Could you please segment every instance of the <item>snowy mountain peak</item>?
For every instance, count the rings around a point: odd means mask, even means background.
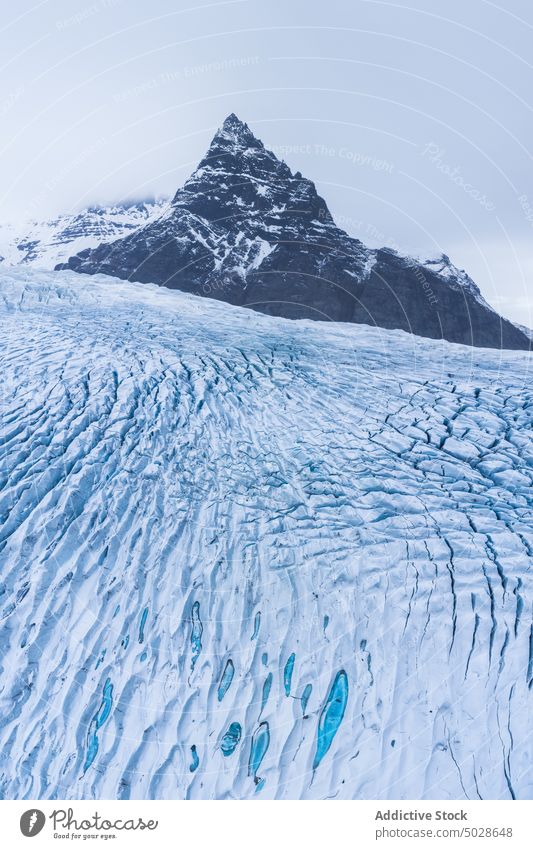
[[[242,121],[232,112],[224,121],[222,126],[217,132],[213,138],[211,146],[234,146],[245,149],[252,148],[264,149],[264,145],[260,140],[256,138],[246,123]]]
[[[372,250],[336,226],[325,201],[318,193],[314,184],[276,157],[235,114],[228,115],[196,170],[175,195],[169,210],[137,231],[111,244],[83,251],[58,267],[91,274],[101,273],[175,288],[288,318],[363,323],[476,346],[530,349],[530,337],[491,310],[468,275],[454,267],[447,256],[425,262],[402,256],[389,249]]]
[[[423,267],[432,272],[437,274],[439,278],[454,287],[458,287],[469,292],[471,296],[481,303],[487,308],[493,310],[483,297],[478,286],[472,279],[465,270],[457,267],[450,259],[448,255],[443,253],[434,258],[426,260],[422,263]]]
[[[92,205],[75,213],[62,215],[47,221],[30,221],[18,229],[12,225],[0,225],[0,262],[7,266],[21,265],[52,269],[58,262],[68,259],[73,253],[121,238],[149,222],[159,215],[168,204],[168,200],[144,199],[108,205]]]
[[[434,270],[440,275],[445,278],[460,281],[465,285],[479,293],[479,288],[464,270],[459,268],[453,264],[448,255],[442,253],[437,256],[424,261],[425,266]]]
[[[230,241],[240,232],[250,230],[250,224],[262,216],[261,230],[269,229],[271,234],[280,233],[286,227],[299,230],[313,220],[333,224],[333,220],[324,200],[318,196],[314,183],[295,173],[258,139],[254,135],[249,128],[232,113],[225,121],[221,129],[217,131],[206,154],[184,186],[178,190],[173,200],[173,206],[187,210],[213,223],[225,221],[226,240]],[[295,217],[299,218],[299,223],[290,220]]]

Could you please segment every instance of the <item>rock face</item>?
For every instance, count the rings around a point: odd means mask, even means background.
[[[474,282],[444,255],[438,260],[422,263],[387,249],[373,250],[338,228],[313,183],[294,172],[267,149],[235,115],[230,115],[216,134],[206,155],[163,213],[133,233],[111,243],[82,251],[57,267],[89,274],[103,273],[141,282],[150,282],[244,306],[272,315],[368,324],[471,345],[500,348],[529,349],[529,335],[498,315],[484,300]]]
[[[168,203],[168,200],[127,202],[119,204],[104,206],[92,206],[73,214],[64,214],[50,220],[40,221],[32,221],[20,228],[10,224],[0,226],[0,262],[7,266],[21,265],[52,270],[60,261],[68,260],[71,255],[84,249],[96,247],[102,243],[116,240],[131,233],[160,214]]]

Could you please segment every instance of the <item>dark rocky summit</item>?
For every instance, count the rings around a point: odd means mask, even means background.
[[[418,335],[483,347],[529,349],[530,336],[498,314],[486,303],[473,281],[444,257],[422,263],[387,249],[372,250],[336,226],[323,199],[318,195],[314,184],[291,170],[261,143],[235,115],[230,115],[216,134],[205,157],[162,215],[124,238],[83,251],[55,268],[67,268],[89,274],[102,273],[137,281],[155,283],[285,317],[362,323],[410,331]]]

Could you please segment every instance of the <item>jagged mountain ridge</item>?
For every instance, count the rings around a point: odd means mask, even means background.
[[[162,215],[126,238],[82,252],[57,267],[90,274],[103,273],[143,282],[150,282],[252,308],[273,315],[372,324],[385,328],[406,330],[422,336],[486,347],[528,349],[531,341],[519,328],[501,317],[485,302],[473,280],[452,265],[447,257],[426,263],[402,256],[390,249],[372,250],[336,226],[326,205],[312,182],[293,172],[256,138],[247,125],[231,114],[216,134],[205,157]]]
[[[18,227],[11,224],[0,225],[0,262],[7,266],[23,265],[52,270],[59,262],[69,259],[72,254],[125,236],[148,222],[160,214],[168,203],[167,199],[149,201],[131,201],[118,204],[91,206],[72,214],[63,214],[49,220],[39,221],[35,220]]]

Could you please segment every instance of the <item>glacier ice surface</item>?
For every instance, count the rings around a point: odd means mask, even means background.
[[[530,709],[533,680],[531,355],[466,348],[364,326],[289,322],[164,289],[97,277],[3,269],[0,279],[1,350],[0,515],[0,602],[1,690],[0,793],[3,798],[354,798],[401,799],[532,798],[533,781]]]

